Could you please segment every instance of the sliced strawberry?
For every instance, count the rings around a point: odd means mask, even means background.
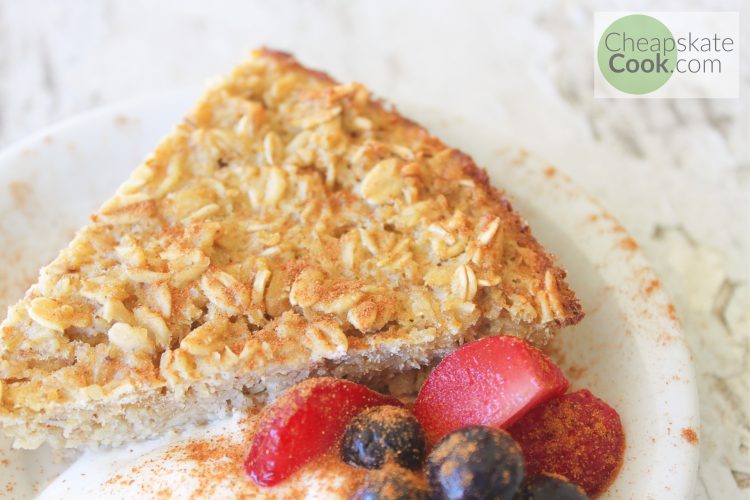
[[[533,407],[551,398],[564,393],[568,387],[568,381],[558,367],[541,351],[519,338],[508,336],[495,336],[482,339],[465,345],[443,359],[426,380],[420,391],[414,406],[414,413],[423,426],[428,440],[433,443],[450,432],[469,425],[484,425],[496,427],[504,427],[511,424]]]
[[[580,390],[551,400],[531,411],[508,430],[521,446],[526,460],[528,476],[543,472],[562,475],[583,488],[589,496],[594,496],[605,490],[615,477],[623,459],[625,439],[620,417],[615,410],[587,390]]]
[[[251,448],[244,464],[246,472],[255,483],[265,486],[272,486],[285,479],[312,459],[322,454],[337,442],[351,419],[365,408],[382,405],[402,405],[399,401],[371,390],[364,386],[346,380],[331,378],[313,378],[296,385],[264,410],[252,441]]]

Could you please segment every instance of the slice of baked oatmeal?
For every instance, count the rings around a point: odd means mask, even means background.
[[[191,114],[164,140],[49,266],[41,270],[39,280],[10,311],[0,330],[1,425],[19,447],[35,448],[46,440],[56,446],[113,445],[154,436],[223,415],[232,408],[257,406],[304,378],[322,374],[369,382],[430,364],[464,342],[488,334],[507,332],[542,344],[561,327],[581,320],[583,311],[555,265],[501,193],[489,185],[487,176],[467,155],[449,147],[377,100],[360,84],[341,85],[324,74],[304,68],[289,55],[263,49],[206,92]]]

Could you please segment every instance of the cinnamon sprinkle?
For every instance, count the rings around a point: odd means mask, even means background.
[[[687,427],[689,428],[683,428],[681,432],[681,436],[690,444],[696,445],[699,441],[699,437],[694,429]]]
[[[652,279],[648,284],[645,289],[647,295],[651,295],[654,291],[660,287],[660,283],[658,279]]]
[[[639,247],[635,240],[634,239],[630,237],[625,237],[627,238],[622,239],[619,244],[622,249],[629,251],[636,251]]]

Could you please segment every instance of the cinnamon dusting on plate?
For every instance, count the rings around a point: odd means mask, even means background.
[[[690,444],[697,444],[699,441],[699,437],[694,429],[687,427],[689,428],[683,428],[681,432],[681,436]]]
[[[645,289],[645,291],[647,295],[651,295],[656,289],[660,288],[661,285],[659,280],[657,279],[652,279],[647,285]]]
[[[622,249],[629,251],[634,251],[638,250],[639,247],[635,240],[631,237],[627,237],[623,239],[622,239],[619,244]]]

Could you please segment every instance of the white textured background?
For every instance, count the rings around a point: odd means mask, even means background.
[[[750,222],[750,9],[744,1],[622,2],[442,2],[186,1],[0,0],[0,148],[62,118],[111,102],[202,83],[206,77],[227,71],[253,47],[263,44],[294,52],[304,63],[322,68],[340,80],[360,80],[393,102],[423,103],[474,114],[496,129],[499,143],[513,141],[543,156],[598,196],[635,236],[661,276],[674,299],[693,353],[699,378],[702,411],[701,468],[696,498],[728,499],[750,498],[750,297],[748,282]],[[594,100],[592,86],[592,19],[594,10],[740,10],[742,73],[740,100]]]

